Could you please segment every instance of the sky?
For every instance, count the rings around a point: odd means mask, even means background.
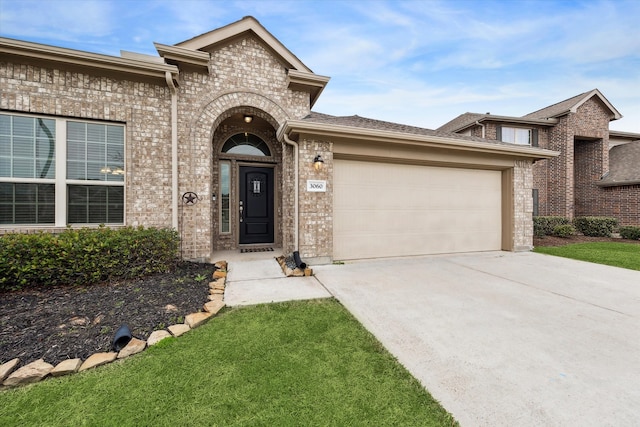
[[[434,129],[465,112],[521,116],[597,87],[624,117],[610,124],[613,130],[640,133],[640,1],[612,0],[503,0],[499,1],[471,0],[296,0],[264,1],[244,0],[0,0],[0,36],[103,54],[119,56],[121,50],[157,55],[153,42],[172,45],[251,15],[314,72],[332,78],[312,110],[333,115],[354,115]]]

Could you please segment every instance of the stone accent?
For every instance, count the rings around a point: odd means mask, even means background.
[[[82,360],[78,358],[74,359],[69,359],[61,362],[50,372],[51,376],[55,377],[60,376],[76,373],[82,364]]]
[[[39,382],[51,372],[54,367],[50,364],[45,362],[42,358],[33,362],[20,368],[11,374],[3,383],[4,386],[15,386]]]
[[[532,217],[533,209],[532,186],[533,181],[532,166],[532,162],[520,160],[515,162],[513,176],[513,202],[514,206],[513,239],[513,249],[516,251],[527,251],[533,249],[533,221]]]
[[[222,294],[211,294],[208,296],[208,300],[211,301],[223,301],[224,297],[224,295]]]
[[[187,315],[185,319],[185,323],[192,329],[196,328],[206,322],[213,314],[206,312],[197,312],[199,313],[194,313]]]
[[[147,340],[147,344],[148,346],[152,346],[164,339],[172,336],[168,331],[164,330],[157,330],[152,332]]]
[[[15,369],[19,366],[20,362],[19,358],[15,358],[11,360],[0,365],[0,383],[2,383],[14,370]]]
[[[114,352],[104,352],[100,353],[96,353],[92,355],[86,360],[82,364],[78,371],[79,372],[109,363],[113,361],[117,358],[118,353]]]
[[[175,324],[177,325],[172,325],[167,328],[170,333],[175,337],[178,337],[191,330],[191,328],[186,324]]]
[[[221,301],[211,301],[209,302],[204,304],[203,309],[207,312],[212,314],[213,315],[217,314],[224,306],[225,308],[225,303]]]
[[[133,337],[129,342],[118,354],[117,358],[120,359],[131,356],[132,355],[141,352],[146,348],[147,344],[145,341],[137,339],[138,338]]]

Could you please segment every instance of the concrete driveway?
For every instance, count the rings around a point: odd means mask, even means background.
[[[316,278],[364,324],[463,426],[640,426],[640,272],[621,269],[531,253],[489,252],[485,253],[369,261],[314,267]]]

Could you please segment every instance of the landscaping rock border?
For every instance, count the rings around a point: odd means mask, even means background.
[[[118,352],[109,352],[95,353],[83,361],[79,359],[70,359],[61,362],[55,367],[41,359],[20,367],[20,360],[15,358],[0,365],[0,390],[38,382],[50,376],[55,377],[80,372],[118,360],[136,354],[168,337],[177,337],[203,324],[218,313],[225,306],[224,295],[228,265],[227,261],[219,261],[214,263],[213,279],[209,284],[210,293],[207,301],[203,306],[203,311],[187,315],[183,324],[175,324],[161,330],[154,331],[146,341],[133,337],[123,349]]]

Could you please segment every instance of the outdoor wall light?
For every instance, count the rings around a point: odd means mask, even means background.
[[[323,167],[324,165],[324,161],[320,155],[316,155],[313,162],[313,166],[316,171],[320,171]]]
[[[244,117],[244,121],[248,124],[252,122],[253,118],[253,117],[249,115],[245,115]]]

